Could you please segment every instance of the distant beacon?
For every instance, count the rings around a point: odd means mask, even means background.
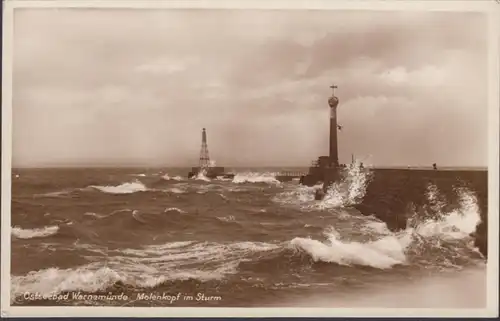
[[[208,149],[206,128],[202,128],[202,141],[199,160],[199,167],[192,167],[192,171],[188,173],[188,178],[191,178],[199,174],[203,174],[206,178],[219,178],[217,177],[226,178],[233,178],[235,174],[225,173],[224,171],[224,167],[220,167],[214,166],[215,162],[210,160]]]

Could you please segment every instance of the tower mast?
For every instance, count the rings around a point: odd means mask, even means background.
[[[206,168],[210,166],[210,161],[207,143],[206,129],[204,128],[203,127],[202,134],[202,143],[201,147],[199,163],[200,169]]]

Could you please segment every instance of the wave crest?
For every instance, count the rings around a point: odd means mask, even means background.
[[[437,186],[429,185],[427,196],[429,203],[429,208],[438,209],[439,213],[435,213],[431,218],[421,219],[416,214],[408,220],[406,229],[396,232],[392,232],[388,229],[387,224],[372,217],[363,217],[366,221],[364,226],[376,240],[364,242],[352,241],[343,241],[333,226],[324,231],[327,240],[323,242],[308,238],[296,238],[291,241],[292,246],[310,255],[314,261],[319,261],[344,265],[362,265],[385,269],[400,264],[406,264],[409,257],[413,260],[429,260],[453,267],[453,262],[461,261],[465,262],[476,259],[470,254],[473,252],[478,253],[470,242],[471,236],[480,222],[479,208],[475,194],[464,188],[457,189],[459,200],[458,207],[447,212],[443,211],[444,205],[435,201],[441,197]],[[480,257],[479,253],[476,258]],[[427,253],[431,253],[426,257]]]
[[[178,176],[170,177],[167,173],[162,176],[163,179],[168,181],[170,180],[179,181],[183,181],[184,179],[182,177],[177,175]]]
[[[306,252],[312,257],[314,261],[320,261],[330,263],[336,263],[340,265],[362,265],[382,269],[389,268],[397,264],[401,264],[405,263],[404,247],[400,244],[394,236],[383,238],[376,241],[372,241],[365,243],[353,241],[341,241],[337,233],[333,227],[325,232],[328,240],[324,243],[313,239],[303,238],[295,238],[289,243],[298,249]]]
[[[105,193],[116,194],[129,194],[139,192],[143,192],[148,190],[146,186],[141,182],[139,181],[135,181],[137,182],[130,182],[121,184],[117,186],[97,186],[93,185],[88,187],[93,188]]]
[[[275,173],[268,172],[264,173],[256,172],[248,172],[244,173],[237,173],[231,182],[236,183],[262,183],[277,184],[281,184],[275,177]]]
[[[18,227],[13,227],[11,230],[11,234],[17,238],[21,239],[25,239],[38,238],[50,236],[55,234],[59,231],[59,227],[57,226],[48,226],[41,228],[29,229],[25,229]]]
[[[173,280],[186,280],[193,279],[201,281],[217,280],[222,279],[226,275],[236,273],[238,263],[250,259],[253,254],[281,248],[277,245],[268,243],[248,242],[225,244],[205,242],[176,242],[149,246],[138,249],[121,249],[113,250],[105,249],[107,261],[91,263],[77,268],[65,269],[52,268],[29,272],[26,276],[12,276],[11,297],[13,302],[27,292],[33,293],[37,292],[43,295],[51,295],[69,291],[76,291],[95,292],[109,289],[119,282],[137,288],[154,288],[160,285]],[[94,251],[99,258],[103,253],[103,249],[94,247]],[[75,244],[75,246],[84,246],[88,251],[93,247],[83,244]]]

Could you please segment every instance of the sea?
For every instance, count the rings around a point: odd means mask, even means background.
[[[425,200],[425,206],[406,208],[404,227],[389,230],[387,222],[374,215],[385,194],[384,183],[377,185],[377,203],[364,201],[367,189],[377,178],[376,170],[351,165],[344,170],[342,179],[331,187],[322,201],[314,200],[314,187],[301,186],[297,180],[282,183],[275,179],[277,169],[249,168],[226,169],[235,173],[233,179],[209,179],[202,174],[188,180],[188,168],[53,168],[12,170],[11,263],[11,305],[48,306],[275,307],[476,308],[484,308],[486,304],[486,259],[474,245],[473,235],[484,214],[478,204],[478,192],[451,173],[445,183],[452,188],[453,197],[444,197],[441,188],[429,181],[417,197]],[[406,184],[407,194],[413,191],[412,185]],[[363,211],[356,205],[364,203]]]

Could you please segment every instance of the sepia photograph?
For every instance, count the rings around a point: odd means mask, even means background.
[[[61,1],[46,5],[11,7],[10,63],[3,77],[2,128],[2,193],[2,243],[8,238],[8,247],[3,247],[2,294],[7,293],[9,308],[50,307],[177,308],[305,308],[354,309],[403,309],[439,309],[487,311],[490,282],[498,292],[498,271],[492,276],[489,269],[498,269],[498,240],[488,245],[488,233],[498,237],[498,89],[491,77],[491,50],[498,51],[498,38],[491,42],[492,15],[486,10],[383,10],[356,8],[275,8],[132,6],[67,6]]]

